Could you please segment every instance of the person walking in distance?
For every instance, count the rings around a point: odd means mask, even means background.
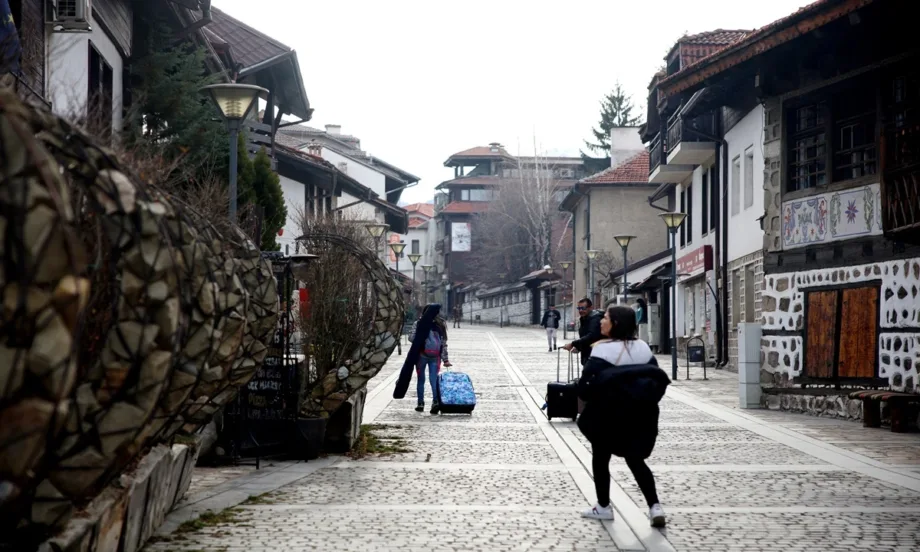
[[[564,346],[564,349],[568,351],[577,350],[580,354],[581,365],[584,366],[590,357],[591,351],[591,345],[602,339],[601,330],[601,321],[604,316],[604,312],[593,309],[593,302],[588,298],[583,298],[578,302],[577,306],[579,317],[579,339],[572,342]]]
[[[544,314],[540,325],[546,329],[549,352],[551,352],[557,348],[556,341],[556,336],[560,321],[561,315],[554,305],[551,305],[547,311]]]
[[[463,314],[462,308],[459,304],[454,307],[453,312],[453,328],[460,328],[461,323]]]
[[[636,337],[637,329],[635,312],[628,306],[610,306],[601,321],[601,331],[605,338],[593,345],[590,358],[577,385],[579,397],[585,401],[585,407],[577,422],[578,427],[592,445],[592,465],[598,503],[591,509],[583,512],[581,516],[592,519],[613,520],[614,513],[610,500],[610,480],[609,465],[612,454],[624,458],[638,485],[649,507],[649,519],[652,527],[665,527],[666,519],[658,498],[654,477],[645,461],[652,453],[658,433],[659,403],[671,381],[658,364],[647,343]]]
[[[438,314],[441,305],[429,304],[424,309],[420,318],[414,324],[409,336],[412,347],[409,353],[414,353],[418,349],[418,359],[416,364],[417,386],[417,412],[424,411],[425,404],[424,399],[426,372],[427,371],[432,393],[432,403],[431,414],[437,414],[439,410],[438,378],[442,361],[444,366],[448,367],[452,366],[448,358],[446,323]]]

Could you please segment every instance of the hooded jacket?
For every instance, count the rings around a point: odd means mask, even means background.
[[[578,382],[578,395],[586,404],[577,422],[578,427],[591,443],[608,449],[616,456],[627,457],[648,458],[653,450],[658,432],[659,403],[671,381],[666,373],[660,369],[654,356],[650,364],[617,366],[601,358],[591,357],[585,366],[582,376]]]

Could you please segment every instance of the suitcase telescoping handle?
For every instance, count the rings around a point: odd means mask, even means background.
[[[569,350],[568,355],[567,378],[567,383],[574,381],[574,362],[573,358],[575,353]],[[561,384],[561,356],[562,348],[557,349],[557,378],[556,382]]]

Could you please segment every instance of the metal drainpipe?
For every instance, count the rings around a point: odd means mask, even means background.
[[[723,280],[721,292],[722,296],[722,318],[724,337],[723,344],[724,350],[722,367],[729,363],[729,327],[728,304],[729,299],[728,294],[728,235],[728,216],[729,210],[728,193],[728,154],[729,156],[728,144],[724,137],[724,131],[722,136],[721,145],[723,153],[722,160],[722,224],[726,230],[722,233],[724,255],[722,259],[722,268]]]

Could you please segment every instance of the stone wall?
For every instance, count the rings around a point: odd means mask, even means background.
[[[475,308],[472,313],[474,319],[478,315],[481,319],[477,322],[488,324],[498,324],[502,319],[505,324],[518,325],[531,325],[531,291],[525,288],[475,298]],[[470,313],[465,309],[464,316],[468,322]],[[504,306],[501,302],[504,297]]]
[[[897,390],[918,391],[918,366],[920,362],[920,334],[914,330],[920,325],[920,257],[902,260],[872,263],[840,268],[820,269],[799,272],[767,274],[764,279],[762,324],[764,331],[775,335],[764,335],[762,342],[762,371],[766,380],[782,385],[788,385],[792,378],[801,375],[803,337],[805,326],[805,292],[808,288],[838,286],[863,282],[881,281],[881,293],[879,299],[879,323],[881,331],[878,344],[879,364],[879,377],[887,378],[892,388]]]
[[[192,472],[198,458],[198,447],[194,445],[176,444],[170,447],[163,445],[156,446],[139,460],[135,468],[123,474],[108,486],[74,516],[59,534],[39,545],[38,552],[49,552],[61,550],[87,552],[138,552],[162,524],[166,516],[184,497],[191,483]]]
[[[861,421],[863,416],[863,404],[861,400],[849,399],[846,393],[826,394],[796,394],[785,392],[778,393],[764,393],[761,397],[761,407],[766,409],[805,413],[817,416]]]
[[[726,367],[733,371],[738,371],[738,324],[747,320],[750,313],[747,312],[746,295],[748,286],[754,286],[754,311],[750,321],[755,322],[761,320],[762,306],[763,266],[763,254],[761,250],[730,262],[728,274],[723,283],[728,286],[728,304],[726,308],[726,314],[729,318],[729,363]],[[740,289],[734,289],[735,280],[733,276],[736,270],[740,272]],[[754,279],[749,283],[746,268],[753,268]],[[735,293],[740,294],[738,306],[739,312],[735,312]]]

